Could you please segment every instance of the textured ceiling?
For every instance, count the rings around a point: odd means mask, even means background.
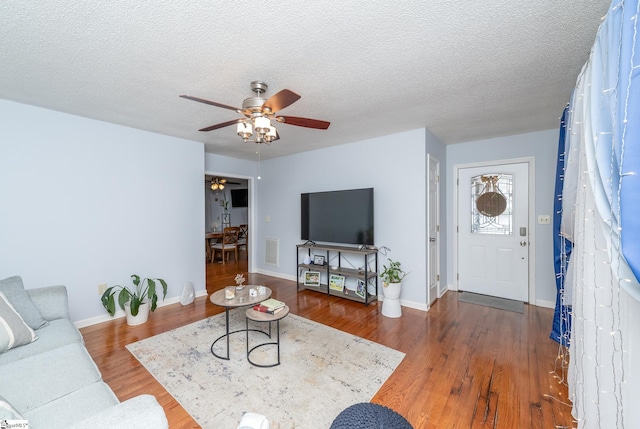
[[[10,100],[206,143],[206,152],[255,160],[256,144],[242,143],[232,126],[202,134],[198,129],[239,117],[235,112],[179,98],[182,93],[240,107],[243,99],[253,95],[248,83],[260,79],[269,84],[267,97],[286,87],[303,97],[281,113],[330,121],[332,127],[324,131],[279,124],[280,140],[261,150],[263,159],[419,128],[426,127],[446,144],[554,128],[588,56],[602,17],[607,13],[608,0],[534,0],[520,3],[509,0],[464,1],[456,0],[424,1],[376,0],[337,2],[331,0],[231,1],[178,0],[166,1],[6,0],[0,3],[0,97]]]

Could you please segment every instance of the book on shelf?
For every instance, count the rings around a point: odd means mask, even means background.
[[[274,309],[270,309],[269,307],[259,304],[255,304],[253,308],[254,311],[263,312],[269,314],[274,314],[274,315],[285,309],[285,307],[284,306],[278,307]]]

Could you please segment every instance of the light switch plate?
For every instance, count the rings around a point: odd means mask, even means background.
[[[549,224],[551,223],[551,219],[550,215],[538,215],[538,224]]]

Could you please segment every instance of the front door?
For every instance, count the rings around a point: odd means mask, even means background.
[[[528,214],[529,194],[529,165],[526,161],[517,163],[465,168],[458,169],[458,216],[457,220],[458,240],[458,290],[528,302],[529,290],[529,218]]]

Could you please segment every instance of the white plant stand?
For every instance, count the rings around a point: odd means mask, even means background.
[[[399,300],[401,289],[401,283],[392,283],[388,284],[384,284],[382,289],[383,289],[384,300],[382,306],[382,315],[388,317],[393,318],[397,318],[401,317],[402,313],[401,306]]]

